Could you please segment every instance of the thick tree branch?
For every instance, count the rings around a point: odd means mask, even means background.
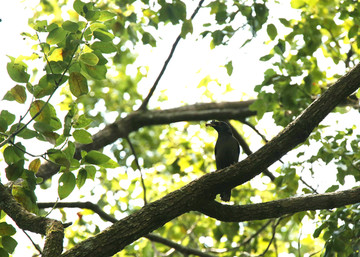
[[[88,209],[93,211],[97,214],[102,218],[113,223],[117,222],[117,219],[103,211],[99,206],[90,202],[56,202],[58,203],[50,202],[44,202],[42,203],[38,203],[38,207],[41,209],[48,208],[75,208]],[[146,238],[154,242],[160,243],[170,247],[184,254],[190,254],[202,257],[213,257],[213,255],[208,254],[196,249],[186,247],[167,239],[157,235],[151,233],[144,236]]]
[[[357,188],[331,193],[308,195],[278,200],[262,203],[236,206],[224,205],[214,201],[204,205],[198,206],[198,211],[208,216],[221,221],[230,222],[238,222],[282,217],[283,215],[297,213],[295,212],[325,209],[330,209],[360,202],[360,187]]]
[[[29,212],[20,205],[13,197],[8,191],[6,187],[0,183],[0,207],[8,216],[12,218],[19,228],[43,235],[46,235],[46,239],[43,254],[44,257],[51,256],[59,256],[63,249],[63,243],[64,229],[63,224],[59,221],[43,217],[37,216]]]
[[[264,146],[241,162],[221,170],[216,171],[205,175],[183,187],[170,193],[161,199],[150,203],[138,211],[117,222],[102,232],[81,242],[65,253],[61,256],[111,256],[139,238],[160,227],[171,220],[187,212],[194,210],[199,210],[199,206],[209,204],[208,202],[212,201],[217,193],[225,189],[234,187],[248,181],[260,173],[270,165],[275,162],[289,151],[304,141],[309,136],[312,131],[336,106],[359,87],[360,75],[360,64],[351,71],[341,78],[322,95],[309,106],[297,119],[292,122],[280,133]],[[360,201],[357,194],[350,193],[344,200],[352,198],[353,202]],[[331,207],[330,204],[323,207],[328,208],[340,207],[336,201]],[[284,204],[283,209],[292,208]],[[350,204],[350,202],[343,202],[343,204]]]
[[[257,112],[249,110],[249,106],[256,100],[249,100],[249,101],[215,103],[206,103],[190,105],[181,107],[163,110],[139,111],[133,112],[123,119],[121,119],[107,126],[93,136],[93,143],[85,145],[78,145],[76,149],[77,154],[77,158],[79,158],[81,149],[87,151],[100,149],[114,142],[120,138],[126,138],[130,133],[138,130],[139,128],[147,126],[168,124],[183,121],[196,121],[216,119],[235,119],[240,117],[244,118],[252,116]],[[50,162],[45,162],[40,168],[36,175],[46,180],[58,172],[59,166]]]

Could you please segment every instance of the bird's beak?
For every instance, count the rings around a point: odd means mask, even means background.
[[[206,123],[206,127],[211,126],[209,127],[214,127],[214,126],[213,122],[209,123]]]

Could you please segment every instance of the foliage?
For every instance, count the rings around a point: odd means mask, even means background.
[[[193,121],[144,127],[103,149],[77,151],[77,146],[94,143],[94,134],[113,121],[113,114],[119,120],[137,111],[145,95],[141,83],[148,75],[149,67],[136,67],[135,72],[129,72],[129,68],[135,65],[140,47],[156,48],[161,40],[158,33],[165,28],[177,28],[182,39],[186,40],[189,34],[200,40],[210,39],[210,47],[214,52],[219,47],[227,47],[243,34],[242,41],[237,43],[238,48],[250,46],[257,35],[267,34],[266,44],[272,47],[269,53],[259,59],[267,65],[263,81],[253,88],[258,98],[250,108],[258,113],[256,117],[248,117],[247,123],[259,127],[266,113],[271,113],[273,125],[284,127],[292,121],[319,95],[356,63],[360,48],[358,3],[354,1],[291,0],[292,11],[297,10],[299,17],[290,19],[279,16],[275,11],[278,6],[277,1],[209,1],[199,10],[212,21],[203,24],[198,20],[189,18],[192,12],[185,1],[178,0],[74,1],[40,1],[29,23],[34,32],[22,34],[33,44],[34,53],[30,56],[9,57],[7,72],[15,84],[5,95],[2,101],[11,101],[29,110],[22,113],[12,110],[2,110],[0,114],[0,135],[6,178],[13,183],[12,193],[16,200],[29,211],[39,215],[46,215],[37,205],[37,196],[55,190],[62,201],[78,190],[82,197],[87,197],[115,218],[121,218],[138,210],[147,202],[151,202],[185,185],[215,168],[213,157],[214,134],[209,138],[203,128]],[[271,257],[285,252],[298,256],[318,252],[319,256],[353,256],[360,250],[359,233],[359,205],[355,204],[332,210],[310,211],[270,220],[238,223],[226,223],[195,213],[180,216],[155,231],[159,235],[184,246],[223,256],[240,256],[265,254]],[[355,183],[359,181],[359,137],[356,122],[336,132],[323,125],[313,132],[304,146],[318,146],[318,152],[308,154],[300,148],[297,157],[274,168],[275,181],[270,182],[264,177],[233,189],[232,202],[243,205],[259,201],[264,202],[293,196],[300,193],[314,193],[314,188],[307,186],[302,178],[306,172],[313,176],[321,166],[335,169],[336,178],[322,193],[350,187],[349,178]],[[75,223],[66,230],[67,249],[99,232],[105,227],[92,219],[97,215],[87,210],[79,211],[77,220],[69,215],[65,207],[61,212],[63,221],[70,219]],[[142,238],[127,247],[115,256],[157,256],[159,252],[173,256],[182,256],[181,252],[173,251],[169,246]],[[0,226],[1,243],[0,256],[12,254],[18,243],[13,237],[17,230],[6,219],[6,215],[2,210]],[[57,164],[60,168],[52,184],[37,177],[42,160]],[[211,85],[225,86],[212,74],[207,74],[199,83],[198,88],[204,88],[205,100],[217,101]],[[226,64],[220,63],[230,77],[236,70],[236,56],[231,56]],[[335,117],[345,116],[350,111],[355,112],[355,106],[337,107]],[[302,235],[302,228],[311,221],[317,224],[312,235]],[[34,155],[32,146],[41,142],[47,147],[41,155]],[[242,135],[247,135],[247,128],[238,122],[234,125]],[[245,138],[251,146],[258,147],[256,135]],[[152,105],[156,108],[167,98],[162,94]],[[63,7],[69,7],[69,18],[64,19]],[[226,84],[225,97],[230,95],[232,88]],[[329,71],[329,66],[338,68],[338,73]]]

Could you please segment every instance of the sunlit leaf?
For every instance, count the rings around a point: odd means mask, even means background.
[[[31,162],[29,165],[29,170],[32,171],[36,173],[39,169],[41,164],[41,162],[39,158],[37,158],[32,161]]]
[[[77,97],[81,96],[82,95],[87,94],[89,89],[88,90],[87,80],[81,73],[77,72],[72,72],[70,75],[69,80],[70,90],[73,95]]]
[[[85,53],[80,56],[80,61],[81,61],[85,64],[92,66],[96,65],[97,63],[98,65],[99,59],[94,53]]]
[[[95,150],[92,150],[86,154],[85,158],[84,158],[87,163],[91,164],[100,165],[105,163],[109,161],[110,159],[111,158],[102,153]]]
[[[91,134],[85,130],[81,129],[78,129],[74,131],[72,135],[73,135],[74,139],[79,143],[84,144],[88,144],[93,142]]]
[[[70,32],[76,32],[79,28],[79,24],[71,21],[66,20],[68,21],[66,21],[62,24],[62,28],[65,30],[69,31]]]
[[[85,65],[85,69],[88,74],[89,75],[93,78],[99,80],[105,79],[106,77],[107,69],[105,65],[97,65],[95,66]]]
[[[65,30],[59,27],[51,31],[50,32],[46,40],[47,43],[51,45],[57,44],[65,40],[67,33]]]
[[[277,30],[274,24],[268,24],[267,29],[267,33],[272,41],[273,40],[276,38],[277,34]]]
[[[28,82],[30,76],[27,72],[27,66],[24,62],[15,60],[15,58],[9,56],[9,57],[11,60],[12,61],[7,64],[7,70],[9,75],[11,79],[15,81],[15,82],[24,83]]]

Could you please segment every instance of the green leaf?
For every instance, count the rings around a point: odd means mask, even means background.
[[[55,149],[52,149],[48,150],[48,155],[50,159],[51,160],[56,163],[60,165],[65,167],[68,170],[70,167],[70,162],[65,153],[59,150]]]
[[[92,66],[94,66],[98,64],[99,60],[99,58],[93,53],[85,53],[80,56],[80,61],[84,63],[85,64]]]
[[[44,75],[39,81],[39,83],[33,87],[33,95],[37,98],[41,98],[45,96],[50,95],[53,93],[56,88],[56,85],[54,79],[48,75]]]
[[[142,36],[142,40],[143,44],[148,44],[152,46],[153,47],[157,46],[156,45],[156,41],[154,37],[149,33],[148,32],[144,32]]]
[[[78,129],[74,131],[73,134],[74,139],[79,143],[84,144],[88,144],[93,142],[91,134],[85,130],[81,129]]]
[[[271,59],[274,55],[275,54],[270,54],[260,57],[260,61],[267,61]]]
[[[76,32],[79,28],[79,24],[71,21],[66,20],[68,21],[66,21],[62,24],[62,28],[67,31],[72,32]]]
[[[104,42],[112,41],[113,40],[115,36],[111,33],[107,31],[100,29],[93,31],[93,33],[94,37]]]
[[[108,11],[100,11],[100,17],[97,19],[100,21],[106,21],[111,19],[116,16],[116,14]]]
[[[213,39],[211,43],[212,43],[212,48],[214,48],[216,46],[221,44],[225,35],[222,30],[217,30],[212,33],[212,37]]]
[[[7,252],[9,253],[13,253],[17,245],[18,244],[16,240],[9,236],[2,236],[1,239],[2,245]]]
[[[70,75],[69,80],[70,90],[72,94],[76,97],[78,97],[80,96],[88,93],[88,89],[87,80],[81,73],[77,72],[72,72]]]
[[[27,72],[27,66],[24,62],[16,60],[15,58],[9,56],[9,57],[11,60],[11,62],[7,63],[7,70],[10,77],[13,81],[20,83],[27,83],[29,80],[30,76]]]
[[[6,163],[8,164],[12,164],[17,162],[20,160],[24,159],[24,154],[25,148],[21,143],[17,143],[16,146],[10,146],[6,147],[3,153],[4,158]],[[23,150],[20,150],[21,149]]]
[[[4,119],[7,123],[9,125],[11,125],[15,120],[15,115],[6,110],[2,110],[0,114],[0,118]]]
[[[67,173],[63,173],[59,179],[58,190],[58,194],[61,200],[65,198],[70,195],[70,194],[73,190],[75,187],[76,183],[76,179],[74,174],[70,172],[65,172]]]
[[[267,33],[272,41],[273,40],[276,38],[277,34],[277,30],[274,24],[268,24],[267,29]]]
[[[305,6],[305,1],[303,0],[291,0],[291,7],[295,9],[299,9],[304,6]]]
[[[51,31],[50,32],[46,40],[47,43],[51,45],[57,44],[65,40],[67,33],[65,30],[59,27]]]
[[[104,164],[110,160],[110,157],[102,153],[95,150],[92,150],[86,154],[84,159],[87,163],[92,164],[99,165]]]
[[[37,158],[32,161],[31,162],[29,165],[29,170],[35,173],[39,170],[41,163],[41,162],[39,158]]]
[[[73,6],[74,10],[79,14],[84,17],[85,15],[84,9],[85,3],[83,3],[83,2],[79,0],[75,0]]]
[[[30,26],[35,30],[39,32],[46,32],[47,22],[46,20],[36,20],[35,23],[29,23]]]
[[[15,85],[10,91],[15,101],[22,104],[25,103],[27,97],[26,94],[25,87],[21,85]]]
[[[21,177],[22,174],[24,170],[24,159],[23,159],[11,164],[7,167],[5,169],[7,179],[11,181],[14,181],[20,177]]]
[[[96,41],[89,47],[94,50],[98,50],[103,53],[112,53],[117,51],[117,49],[112,42],[106,42]]]
[[[192,21],[190,20],[185,20],[183,24],[182,25],[181,33],[181,37],[185,39],[185,38],[188,33],[192,34],[193,32],[193,28]]]
[[[92,122],[93,120],[89,118],[87,118],[85,114],[81,114],[83,115],[80,115],[78,119],[76,121],[73,126],[75,127],[73,128],[83,128],[89,126]]]
[[[52,132],[57,130],[60,129],[62,124],[61,123],[59,119],[54,117],[52,117],[46,122],[36,122],[34,125],[34,129],[39,132],[42,133]]]
[[[325,192],[326,193],[334,192],[338,190],[339,189],[339,185],[333,185],[329,187]]]
[[[66,156],[68,159],[72,159],[74,156],[76,150],[75,145],[73,142],[69,141],[68,140],[68,145],[66,149],[63,151]]]
[[[83,65],[85,66],[85,70],[89,76],[90,76],[95,79],[100,80],[105,79],[106,77],[107,69],[105,65],[95,65],[97,66]]]
[[[11,225],[4,222],[0,222],[0,236],[11,236],[15,234],[16,233],[16,229]]]
[[[17,245],[18,244],[16,240],[9,236],[2,236],[1,239],[2,245],[7,252],[9,253],[13,253]]]
[[[94,180],[95,179],[96,169],[94,166],[91,165],[87,165],[86,164],[85,169],[87,173],[87,178],[88,178],[92,180]]]
[[[84,168],[79,170],[78,175],[76,180],[76,184],[79,189],[85,184],[87,177],[87,173],[86,168],[85,170]]]
[[[31,117],[35,117],[35,121],[42,122],[50,124],[50,121],[52,117],[56,117],[56,112],[53,106],[49,103],[45,103],[44,101],[40,100],[35,100],[31,105],[30,109],[30,113]]]
[[[279,20],[284,26],[289,27],[291,26],[291,24],[287,19],[283,18],[279,18]]]
[[[348,33],[348,38],[351,39],[357,36],[359,28],[359,25],[355,24],[356,25],[353,25],[350,29]]]
[[[0,257],[9,257],[9,254],[8,253],[4,248],[0,247]]]
[[[56,62],[63,61],[63,49],[61,48],[55,48],[55,49],[51,51],[50,55],[48,57],[48,61],[51,62]],[[53,64],[52,66],[54,66]]]
[[[233,71],[233,68],[232,61],[229,61],[225,66],[226,69],[229,76],[231,76]]]

